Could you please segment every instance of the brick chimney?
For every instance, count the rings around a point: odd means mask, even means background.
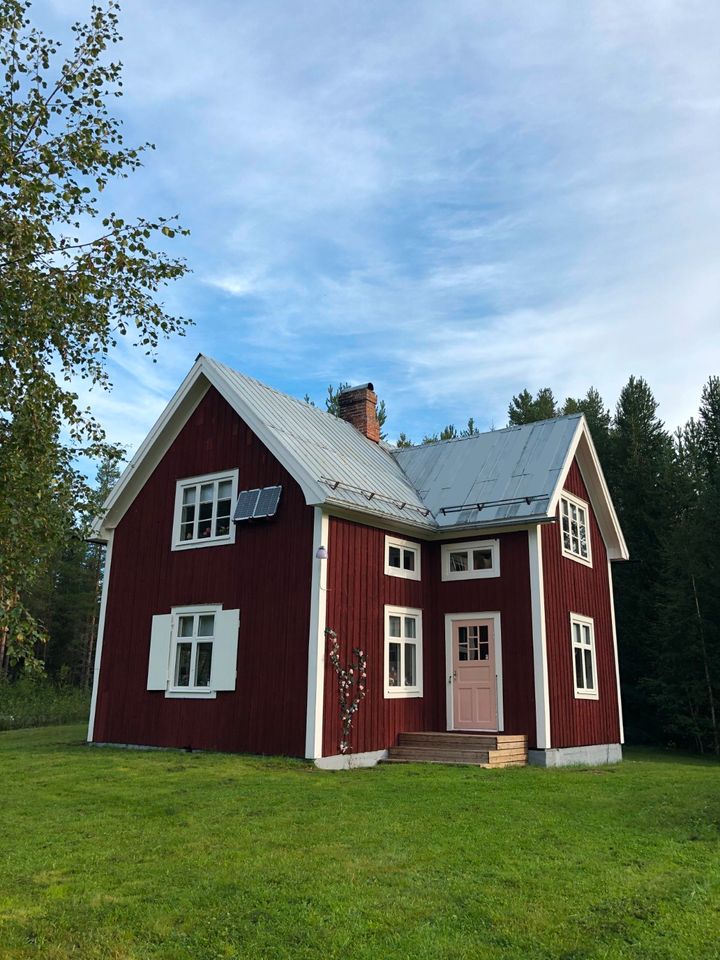
[[[339,416],[353,426],[370,440],[379,443],[380,439],[380,431],[376,412],[377,397],[374,392],[372,383],[360,385],[346,388],[338,394]]]

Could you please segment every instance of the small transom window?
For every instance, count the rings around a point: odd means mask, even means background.
[[[219,543],[234,542],[235,530],[231,520],[232,506],[236,499],[238,471],[225,474],[215,474],[178,481],[176,491],[175,518],[173,536],[173,550]]]
[[[593,619],[576,614],[570,614],[574,679],[575,687],[575,698],[598,699],[598,693],[594,629]]]
[[[560,499],[560,511],[562,546],[562,551],[564,555],[584,563],[591,565],[591,556],[588,519],[588,508],[587,504],[567,494],[563,494]]]
[[[420,610],[385,606],[385,697],[414,697],[422,695],[422,614]]]
[[[446,544],[442,546],[442,580],[459,580],[492,577],[500,576],[499,559],[499,540],[494,540]]]
[[[421,551],[420,544],[392,537],[385,536],[385,575],[401,577],[408,579],[421,580]]]

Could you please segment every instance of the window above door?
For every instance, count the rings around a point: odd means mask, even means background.
[[[441,550],[441,575],[443,581],[491,578],[500,576],[500,562],[499,539],[443,544]]]

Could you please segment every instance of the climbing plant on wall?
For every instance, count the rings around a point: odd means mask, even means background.
[[[364,651],[356,647],[353,651],[353,660],[344,668],[341,663],[338,638],[334,630],[326,627],[325,634],[329,659],[337,675],[339,695],[339,712],[342,728],[342,733],[339,747],[341,755],[353,752],[350,741],[353,719],[366,695],[367,659]]]

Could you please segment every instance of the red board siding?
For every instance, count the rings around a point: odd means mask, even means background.
[[[297,484],[213,387],[207,393],[117,527],[114,539],[94,738],[98,741],[304,756],[313,514]],[[170,612],[170,607],[213,602],[240,611],[237,688],[209,701],[166,699],[162,691],[146,691],[151,620],[154,614]],[[170,550],[176,480],[238,467],[240,489],[279,484],[284,488],[276,520],[238,527],[236,544],[174,552]]]
[[[327,625],[337,632],[343,660],[347,660],[353,647],[365,649],[368,659],[367,695],[355,718],[351,743],[355,752],[383,749],[393,744],[401,731],[445,730],[447,685],[445,654],[445,613],[501,611],[506,731],[527,733],[533,742],[535,734],[528,544],[526,532],[500,535],[501,578],[447,583],[440,581],[440,543],[422,543],[422,582],[384,575],[385,531],[338,518],[330,518],[328,548]],[[423,610],[423,657],[424,697],[385,699],[383,690],[384,608],[386,604],[418,608]],[[326,661],[324,701],[323,756],[338,754],[340,733],[336,674]]]
[[[605,743],[618,743],[620,739],[615,663],[606,549],[593,510],[589,507],[592,568],[562,555],[559,523],[542,528],[542,536],[551,732],[552,747],[566,747]],[[593,618],[595,638],[599,697],[598,701],[575,699],[572,653],[569,616],[571,612]],[[573,462],[565,484],[565,490],[589,503],[589,497],[578,466]]]

